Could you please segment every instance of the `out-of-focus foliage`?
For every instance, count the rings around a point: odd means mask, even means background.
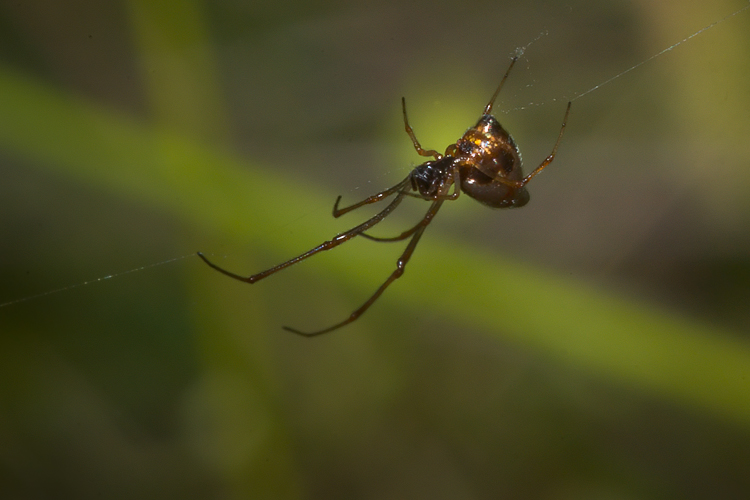
[[[329,209],[338,190],[351,202],[403,179],[417,159],[402,129],[398,97],[406,94],[412,125],[427,148],[451,142],[477,118],[514,48],[535,39],[502,95],[503,121],[520,143],[528,169],[550,152],[566,101],[742,6],[663,3],[476,5],[476,12],[427,4],[259,5],[135,0],[119,5],[78,4],[77,9],[8,7],[0,68],[0,121],[3,283],[1,303],[185,255],[176,261],[0,308],[2,380],[0,419],[4,497],[321,497],[650,497],[701,498],[721,490],[734,497],[750,491],[746,472],[750,416],[749,261],[747,108],[748,16],[745,12],[577,101],[556,163],[531,184],[532,204],[520,211],[489,211],[467,199],[446,204],[421,243],[405,274],[362,319],[345,330],[311,341],[284,333],[279,325],[316,328],[340,320],[361,303],[389,273],[402,247],[357,240],[252,287],[215,274],[190,254],[200,248],[239,273],[258,271],[307,249],[360,220],[355,214],[333,221]],[[384,233],[409,226],[407,214],[387,223]],[[424,205],[410,199],[416,218]]]

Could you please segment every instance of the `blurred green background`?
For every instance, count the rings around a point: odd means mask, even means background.
[[[193,255],[197,249],[239,274],[252,274],[296,255],[363,220],[367,210],[334,220],[329,215],[336,194],[351,203],[398,182],[420,161],[403,130],[399,97],[406,96],[412,125],[424,147],[442,149],[475,123],[516,48],[532,42],[508,81],[495,109],[524,154],[527,172],[550,153],[567,101],[747,4],[743,2],[385,2],[83,1],[7,2],[0,8],[0,304],[184,256],[177,261],[0,307],[0,495],[4,498],[618,498],[746,498],[750,493],[750,233],[750,93],[750,10],[575,101],[558,159],[530,185],[532,202],[518,211],[490,211],[467,197],[445,205],[421,242],[406,272],[360,320],[340,332],[309,340],[281,331],[281,324],[312,331],[342,320],[389,275],[404,245],[355,240],[251,287],[213,272]],[[411,199],[374,234],[394,235],[417,221],[427,204]]]

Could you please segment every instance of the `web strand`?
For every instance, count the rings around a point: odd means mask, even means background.
[[[51,290],[45,292],[6,302],[0,304],[0,308],[17,304],[70,290],[76,288],[100,282],[115,278],[136,272],[170,263],[197,255],[191,254],[165,260],[155,263],[146,265],[125,271],[82,282]]]
[[[620,73],[593,87],[571,99],[571,101],[575,101],[588,94],[606,85],[632,71],[639,67],[685,43],[695,37],[720,24],[741,13],[750,8],[750,4],[708,25],[685,38],[627,69]]]

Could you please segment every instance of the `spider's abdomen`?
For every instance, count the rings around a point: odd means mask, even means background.
[[[498,178],[519,182],[523,177],[521,158],[520,153],[512,137],[492,115],[483,115],[475,126],[467,131],[456,144],[456,157],[460,164],[461,190],[483,204],[495,208],[518,207],[525,205],[530,198],[524,187],[513,187],[498,181]]]
[[[483,115],[475,126],[469,129],[456,144],[456,156],[491,178],[500,177],[516,181],[523,177],[521,166],[521,157],[516,144],[510,135],[498,122],[492,115]]]

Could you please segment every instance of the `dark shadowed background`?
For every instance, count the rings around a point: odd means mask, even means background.
[[[403,129],[400,100],[405,95],[412,125],[423,146],[442,150],[475,123],[517,48],[528,46],[497,101],[496,115],[519,143],[528,172],[548,154],[558,133],[566,102],[748,4],[741,1],[414,2],[92,1],[6,2],[0,9],[0,300],[0,496],[4,498],[429,498],[658,499],[746,498],[750,493],[750,195],[750,9],[575,101],[557,160],[530,184],[531,202],[521,210],[491,211],[467,197],[444,204],[404,274],[357,323],[327,336],[308,340],[281,330],[282,324],[313,331],[341,320],[362,303],[390,273],[404,245],[356,240],[252,286],[230,280],[211,270],[192,254],[199,249],[239,274],[252,274],[298,254],[363,220],[372,210],[334,220],[329,214],[336,195],[351,203],[398,182],[420,161]],[[375,235],[395,235],[418,220],[427,204],[410,199]],[[103,277],[89,284],[19,302],[7,303]]]

